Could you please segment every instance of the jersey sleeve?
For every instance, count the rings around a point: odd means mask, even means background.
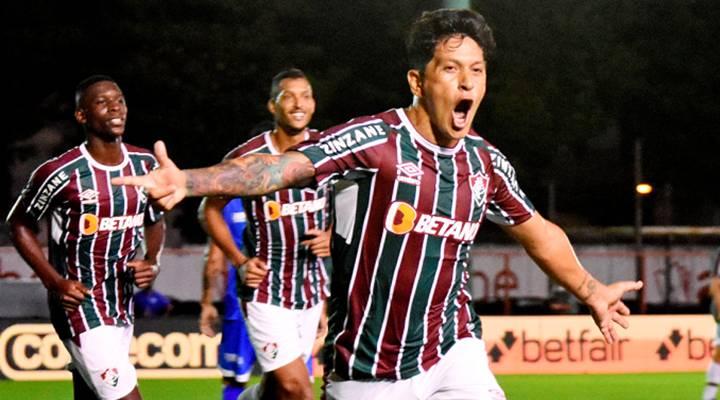
[[[148,206],[146,207],[144,219],[146,225],[151,225],[159,221],[164,217],[164,213],[161,209],[157,207],[152,203],[148,203]],[[157,169],[160,166],[157,160],[153,155],[150,164],[149,171]]]
[[[391,128],[380,119],[371,119],[343,125],[325,131],[321,139],[312,144],[301,146],[296,149],[309,158],[316,170],[315,178],[317,186],[324,186],[336,179],[347,176],[353,172],[366,173],[374,171],[382,160],[382,155],[379,149],[387,142]]]
[[[28,181],[19,196],[12,210],[22,211],[28,216],[37,221],[43,218],[48,209],[52,208],[59,197],[58,196],[70,181],[70,177],[67,171],[63,169],[55,169],[50,162],[46,162],[36,169],[31,175]]]
[[[535,212],[535,208],[520,187],[517,178],[515,170],[509,161],[500,151],[495,148],[489,148],[490,152],[493,170],[493,175],[492,180],[495,186],[492,197],[489,202],[488,207],[487,218],[494,223],[501,225],[517,225],[529,219]]]

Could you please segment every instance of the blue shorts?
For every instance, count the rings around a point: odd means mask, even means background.
[[[243,319],[235,319],[233,320],[223,320],[222,329],[222,337],[218,353],[218,366],[224,378],[233,378],[238,382],[248,382],[256,359],[253,347],[249,339],[245,323]]]

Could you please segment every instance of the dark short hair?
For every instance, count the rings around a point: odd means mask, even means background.
[[[297,68],[292,68],[281,71],[272,78],[269,95],[269,100],[274,100],[281,91],[279,86],[281,81],[285,79],[297,79],[302,78],[308,80],[307,77],[303,71]]]
[[[107,75],[95,74],[84,79],[76,86],[75,95],[75,102],[77,108],[85,92],[88,88],[96,83],[106,81],[117,83],[113,78]]]
[[[484,56],[487,61],[495,50],[495,42],[491,29],[483,16],[476,12],[468,9],[440,9],[432,11],[426,11],[414,22],[410,29],[406,42],[407,55],[410,68],[423,71],[428,62],[433,58],[436,46],[451,37],[455,36],[468,37],[472,39],[483,49]]]

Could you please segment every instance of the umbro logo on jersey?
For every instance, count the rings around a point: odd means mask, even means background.
[[[397,165],[397,180],[401,182],[417,186],[420,185],[420,181],[419,177],[423,175],[422,170],[413,163],[408,162],[401,164]]]
[[[458,221],[445,217],[420,213],[411,205],[404,202],[398,201],[391,204],[385,218],[385,228],[389,231],[396,234],[401,235],[411,232],[430,235],[447,238],[451,238],[459,241],[472,242],[480,228],[480,222],[474,222]]]
[[[79,197],[81,204],[97,204],[99,192],[96,191],[91,189],[86,189],[86,190],[80,193],[78,197]]]
[[[487,194],[487,190],[489,183],[489,177],[482,171],[477,174],[470,176],[469,181],[473,198],[475,202],[478,207],[483,208],[485,205]]]

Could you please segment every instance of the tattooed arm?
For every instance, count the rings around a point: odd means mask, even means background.
[[[224,195],[235,196],[251,196],[264,194],[288,187],[300,187],[310,184],[315,174],[315,170],[310,160],[300,152],[288,152],[278,156],[255,154],[225,161],[210,167],[198,169],[180,170],[168,157],[163,141],[158,141],[154,148],[160,167],[146,175],[115,178],[111,182],[116,185],[131,185],[144,187],[152,199],[163,208],[170,209],[185,197]]]
[[[516,226],[504,226],[504,230],[522,244],[528,254],[546,274],[559,283],[589,307],[596,324],[600,329],[607,341],[611,343],[617,339],[617,334],[614,323],[626,328],[628,324],[625,318],[630,312],[621,299],[625,292],[639,290],[642,286],[642,282],[623,281],[605,285],[597,280],[587,271],[581,265],[564,231],[556,225],[544,219],[539,213],[535,213],[530,219]]]

